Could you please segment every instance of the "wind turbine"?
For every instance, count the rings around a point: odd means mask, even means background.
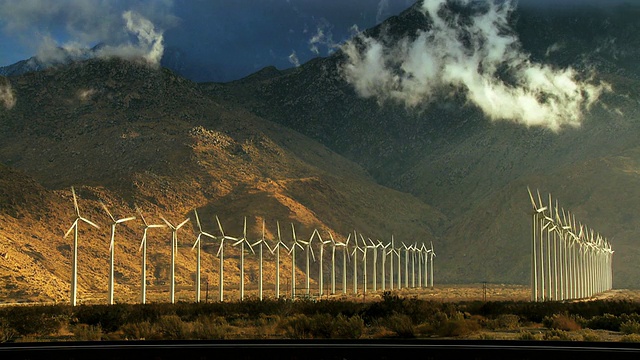
[[[341,246],[345,247],[345,243],[335,241],[333,237],[331,232],[329,230],[330,241],[332,244],[332,253],[331,257],[332,261],[331,270],[332,274],[331,279],[331,294],[335,294],[336,292],[335,286],[336,284],[335,274],[336,276],[335,269],[335,253],[336,247]],[[346,266],[346,260],[345,262],[345,268]]]
[[[363,256],[363,294],[366,294],[367,288],[367,249],[371,247],[367,245],[367,244],[362,235],[363,234],[359,234],[362,242],[364,246],[359,250],[362,252]]]
[[[99,226],[87,219],[81,216],[79,210],[78,204],[74,188],[72,185],[71,189],[73,197],[75,211],[76,213],[76,218],[73,223],[69,230],[65,233],[64,238],[66,238],[71,232],[73,229],[74,237],[72,259],[72,268],[71,291],[71,305],[76,307],[77,287],[77,268],[78,246],[78,224],[80,220],[96,228],[99,228]]]
[[[409,279],[408,264],[409,259],[409,255],[410,247],[407,247],[405,243],[403,241],[402,243],[402,247],[405,251],[405,259],[404,264],[405,270],[404,287],[407,288],[409,287],[408,283]]]
[[[428,286],[428,255],[430,251],[423,242],[421,247],[420,249],[423,255],[424,262],[423,267],[423,283],[425,288],[429,287]]]
[[[136,205],[136,209],[140,216],[143,222],[144,226],[143,235],[139,250],[142,251],[141,276],[141,303],[144,304],[146,303],[146,257],[147,239],[147,235],[148,229],[153,228],[162,228],[167,226],[163,224],[148,224],[142,213],[140,209]]]
[[[323,296],[323,261],[324,245],[331,242],[333,240],[323,240],[320,235],[319,232],[315,231],[316,234],[320,243],[319,264],[319,296]],[[332,258],[332,270],[333,268],[333,256]],[[335,280],[335,276],[332,276],[332,280]]]
[[[392,244],[390,243],[385,244],[387,245],[383,245],[382,241],[378,240],[378,242],[377,246],[381,248],[382,254],[381,252],[382,266],[382,279],[381,283],[383,292],[386,291],[386,259],[388,255],[387,248]],[[391,272],[391,277],[393,276]]]
[[[531,202],[533,208],[532,217],[532,231],[531,256],[532,256],[531,263],[531,282],[532,294],[531,301],[538,301],[538,279],[537,275],[538,271],[537,258],[537,247],[536,240],[538,232],[538,226],[540,226],[540,214],[544,212],[547,208],[542,206],[541,200],[540,202],[540,206],[537,205],[532,193],[529,187],[527,187],[528,192]]]
[[[372,249],[373,253],[373,269],[372,273],[373,287],[373,292],[377,292],[377,254],[378,244],[375,244],[369,237],[368,239],[371,245],[367,245],[367,248]]]
[[[292,223],[291,222],[292,232],[293,242],[289,251],[292,257],[292,273],[291,292],[291,296],[292,300],[295,299],[295,288],[296,282],[295,269],[296,271],[295,254],[296,253],[295,249],[297,245],[300,249],[303,249],[302,244],[301,246],[296,236],[294,224]]]
[[[196,276],[196,302],[200,302],[201,296],[201,240],[203,236],[209,237],[210,239],[215,240],[216,238],[215,236],[202,230],[201,223],[198,216],[197,209],[194,209],[194,213],[199,233],[192,248],[193,251],[197,247],[197,260],[196,265],[197,263]]]
[[[357,294],[357,253],[358,251],[362,251],[358,245],[357,236],[355,229],[354,232],[354,247],[353,251],[351,255],[353,256],[353,295]]]
[[[253,247],[259,244],[259,298],[262,302],[263,298],[263,244],[266,244],[269,250],[271,250],[266,242],[265,237],[265,219],[263,219],[262,224],[262,238],[257,241],[250,246]]]
[[[223,228],[219,219],[216,214],[216,219],[220,233],[221,233],[220,241],[220,245],[216,256],[220,257],[219,258],[219,301],[222,302],[224,301],[224,241],[227,240],[233,241],[237,241],[239,239],[229,236],[225,235]]]
[[[171,267],[170,278],[171,276],[170,291],[171,303],[175,303],[175,258],[177,250],[178,242],[177,235],[177,231],[189,221],[189,218],[188,218],[176,226],[175,226],[162,216],[160,216],[161,218],[167,225],[172,231],[171,257]]]
[[[386,246],[390,246],[390,248],[386,253],[386,255],[391,255],[390,258],[390,290],[394,290],[394,267],[393,256],[396,251],[395,252],[394,241],[394,236],[392,235],[391,243],[390,243]]]
[[[100,203],[112,221],[111,224],[111,233],[109,249],[110,251],[110,262],[109,285],[109,298],[108,300],[110,305],[114,305],[114,261],[115,245],[114,247],[115,229],[117,224],[136,219],[134,217],[130,217],[117,219],[117,221],[102,201]]]
[[[280,230],[279,221],[277,221],[277,235],[278,237],[277,242],[274,247],[269,251],[276,256],[276,275],[275,296],[278,300],[280,296],[280,246],[282,246],[288,251],[289,249],[284,242],[282,242],[281,234]],[[268,243],[267,244],[268,247]]]
[[[252,253],[254,253],[253,249],[247,238],[247,228],[246,215],[244,218],[243,233],[243,237],[237,240],[237,242],[232,244],[234,246],[240,245],[240,253],[241,251],[240,258],[240,301],[244,300],[244,256],[245,244],[248,246]]]
[[[434,251],[432,242],[430,242],[431,247],[430,252],[430,286],[432,290],[434,288],[433,281],[433,259],[436,255]]]
[[[315,234],[316,234],[317,230],[314,229],[314,231],[308,241],[299,240],[299,242],[305,245],[306,259],[306,295],[309,296],[310,294],[310,256],[309,258],[310,252],[313,257],[314,263],[315,261],[315,256],[312,249],[311,244]]]
[[[347,238],[345,242],[342,246],[343,246],[343,269],[342,273],[343,277],[342,284],[343,290],[343,294],[347,294],[347,258],[349,258],[348,244],[350,240],[351,234],[349,233]]]

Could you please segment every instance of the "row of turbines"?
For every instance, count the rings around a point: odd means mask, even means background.
[[[325,244],[331,247],[331,265],[330,270],[331,294],[336,294],[336,253],[342,253],[342,293],[347,295],[349,285],[347,279],[347,271],[353,271],[352,284],[353,294],[358,294],[358,272],[360,264],[362,273],[362,293],[366,294],[370,283],[373,292],[377,292],[379,283],[382,291],[391,290],[413,287],[433,288],[433,260],[436,255],[431,241],[430,248],[416,243],[408,245],[403,242],[397,247],[393,235],[389,243],[370,239],[355,231],[347,236],[344,242],[335,240],[330,232],[325,240],[316,228],[308,240],[297,238],[294,224],[291,224],[292,243],[287,244],[282,240],[280,224],[276,222],[277,238],[269,241],[265,238],[266,224],[263,219],[261,239],[251,242],[247,236],[247,219],[244,217],[243,232],[240,237],[233,237],[226,234],[218,217],[215,218],[219,232],[218,236],[204,231],[197,210],[193,209],[198,233],[192,248],[196,253],[195,301],[201,301],[201,248],[205,238],[219,242],[219,246],[216,255],[219,259],[219,301],[224,301],[224,256],[225,242],[240,248],[239,268],[240,272],[240,289],[239,300],[244,300],[245,295],[244,280],[244,261],[245,249],[258,256],[259,275],[258,286],[259,299],[263,300],[263,272],[264,248],[273,255],[275,262],[275,297],[280,298],[280,255],[282,251],[291,257],[291,298],[296,298],[296,251],[304,251],[305,257],[306,295],[311,296],[311,260],[316,261],[313,243],[319,248],[317,281],[318,289],[318,297],[324,295],[324,269],[323,265]],[[175,259],[178,248],[178,232],[190,219],[188,218],[179,223],[173,223],[161,216],[163,224],[149,224],[140,209],[135,208],[144,226],[143,234],[139,249],[141,253],[141,284],[140,303],[146,303],[147,238],[149,229],[158,228],[170,228],[171,234],[170,297],[171,304],[175,302]],[[74,307],[77,303],[78,226],[83,222],[95,228],[100,227],[81,215],[75,191],[71,186],[76,218],[64,237],[73,234],[71,293],[71,303]],[[100,203],[111,220],[108,299],[109,304],[114,304],[114,252],[116,225],[134,220],[134,216],[116,219],[104,203]],[[381,262],[381,280],[377,279],[379,258]],[[372,271],[368,271],[367,259],[373,259]],[[368,273],[372,275],[372,281],[367,280]],[[351,262],[352,269],[348,269],[347,261]]]
[[[550,193],[548,197],[548,203],[544,204],[539,191],[537,191],[537,201],[528,187],[529,195],[533,209],[532,218],[531,273],[531,301],[537,302],[543,301],[579,299],[588,297],[612,289],[612,257],[614,252],[609,241],[585,225],[577,221],[574,215],[559,207],[557,199],[554,206]]]

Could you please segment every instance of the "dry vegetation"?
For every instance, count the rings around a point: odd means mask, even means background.
[[[243,301],[197,303],[189,302],[169,303],[98,305],[41,305],[5,306],[0,308],[0,341],[11,342],[98,340],[247,339],[369,339],[396,338],[508,340],[548,340],[628,342],[640,342],[640,291],[616,290],[586,301],[534,303],[527,301],[528,289],[523,286],[481,284],[441,286],[431,289],[406,289],[366,296],[336,296],[319,299],[277,300],[269,298],[262,301],[253,296]]]

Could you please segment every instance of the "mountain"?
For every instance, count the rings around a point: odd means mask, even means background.
[[[91,48],[83,49],[67,49],[60,47],[48,52],[45,57],[37,56],[32,57],[26,60],[22,60],[7,66],[0,67],[0,76],[18,76],[30,72],[43,70],[52,67],[66,65],[77,61],[81,61],[93,58],[100,49],[105,46],[102,44],[98,44]]]
[[[571,67],[584,77],[593,72],[594,80],[611,85],[611,91],[605,91],[594,106],[586,111],[581,126],[565,128],[558,132],[542,127],[526,126],[506,121],[493,121],[460,93],[443,92],[427,103],[412,108],[393,101],[380,102],[374,97],[362,97],[346,79],[343,70],[348,57],[341,50],[326,58],[315,59],[292,71],[222,84],[202,84],[203,90],[232,104],[241,105],[257,115],[301,132],[360,165],[381,184],[411,194],[442,211],[448,219],[438,228],[442,235],[436,245],[438,280],[444,282],[502,282],[528,284],[530,275],[530,204],[526,186],[545,195],[550,192],[563,208],[575,214],[578,219],[612,241],[614,249],[614,286],[638,288],[640,283],[634,274],[640,271],[639,258],[634,231],[640,224],[634,214],[638,209],[638,170],[639,98],[635,89],[639,87],[638,47],[640,40],[637,18],[640,8],[636,4],[555,6],[539,7],[524,1],[509,17],[509,24],[531,61],[546,64],[557,69]],[[365,31],[364,35],[380,44],[401,44],[435,25],[423,15],[417,5],[375,27]]]
[[[445,217],[436,209],[406,193],[380,186],[359,166],[308,137],[204,93],[200,86],[165,69],[153,69],[129,61],[94,59],[4,79],[16,99],[13,108],[0,107],[0,240],[0,252],[8,256],[0,261],[0,276],[6,280],[0,295],[3,299],[68,301],[72,237],[63,237],[75,218],[70,186],[75,186],[82,215],[99,224],[100,230],[79,226],[79,293],[84,302],[107,299],[109,219],[99,203],[103,201],[116,217],[136,216],[134,205],[140,206],[148,222],[162,223],[161,215],[176,223],[190,217],[192,223],[180,230],[177,266],[178,301],[194,299],[195,254],[190,250],[197,234],[193,209],[197,209],[205,231],[218,234],[215,216],[219,217],[228,236],[241,237],[243,217],[247,216],[249,241],[260,238],[263,218],[267,224],[267,237],[274,238],[276,220],[281,224],[284,241],[291,242],[291,223],[300,239],[308,239],[315,228],[326,239],[330,230],[337,241],[356,230],[366,237],[389,241],[392,235],[409,242],[436,240],[435,228]],[[135,301],[139,292],[141,220],[119,224],[116,236],[116,301]],[[148,275],[150,299],[166,299],[171,235],[169,229],[154,229],[149,233]],[[227,246],[225,253],[225,279],[230,299],[238,287],[238,247]],[[217,285],[217,243],[205,243],[202,276]],[[256,286],[257,264],[255,256],[247,257],[246,281]],[[290,258],[282,254],[283,274],[291,274]],[[265,280],[273,282],[273,261],[268,261]]]

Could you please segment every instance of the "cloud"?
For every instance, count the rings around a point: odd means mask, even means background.
[[[309,49],[316,55],[320,55],[320,46],[324,46],[328,55],[329,55],[339,48],[339,44],[334,41],[332,31],[333,25],[326,20],[327,19],[322,18],[317,28],[316,33],[312,36],[308,42],[309,44]]]
[[[300,63],[295,51],[292,51],[288,58],[290,63],[294,65],[295,67],[299,67],[300,65]]]
[[[580,127],[584,109],[588,110],[603,92],[610,89],[606,84],[596,83],[590,78],[583,78],[573,68],[557,69],[547,65],[532,62],[528,54],[523,51],[516,34],[510,27],[508,19],[515,6],[510,0],[505,2],[461,0],[425,0],[418,9],[430,22],[430,30],[419,30],[415,37],[396,40],[369,37],[361,33],[342,46],[347,61],[341,66],[342,74],[361,96],[377,98],[381,103],[388,100],[397,101],[411,107],[427,104],[442,94],[450,93],[452,89],[465,95],[467,100],[478,107],[492,120],[506,120],[530,126],[542,126],[558,132],[563,127]],[[455,13],[450,9],[462,6],[468,9],[463,13]]]
[[[0,102],[7,110],[11,110],[15,106],[16,102],[16,98],[10,83],[8,79],[0,77]]]
[[[98,44],[103,44],[101,55],[105,56],[140,57],[152,64],[158,63],[162,55],[163,49],[162,35],[165,30],[176,25],[179,19],[172,14],[173,2],[168,0],[154,1],[129,1],[119,2],[103,0],[74,0],[60,1],[26,0],[20,1],[0,0],[0,23],[4,32],[21,39],[32,46],[39,59],[45,63],[63,60],[65,56],[80,57],[86,55],[86,50]]]

